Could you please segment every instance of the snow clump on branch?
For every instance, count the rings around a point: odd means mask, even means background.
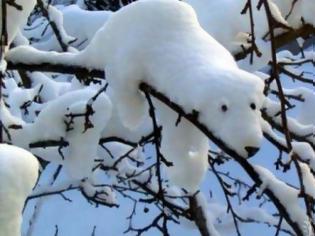
[[[0,235],[11,236],[20,236],[21,232],[22,212],[26,198],[31,192],[37,181],[39,168],[39,164],[36,158],[29,152],[21,148],[5,144],[0,144],[0,216]]]
[[[77,179],[82,179],[90,176],[95,163],[94,161],[97,157],[98,142],[101,136],[102,131],[107,124],[111,116],[112,104],[109,98],[103,92],[97,96],[97,91],[89,88],[86,88],[66,93],[58,98],[47,103],[33,123],[27,123],[11,114],[2,102],[0,109],[0,117],[5,127],[19,126],[19,128],[10,130],[10,140],[5,135],[5,141],[10,141],[19,146],[25,148],[29,148],[29,144],[39,142],[42,140],[60,140],[68,143],[68,148],[60,150],[61,158],[47,159],[47,161],[64,165],[70,177]]]
[[[21,26],[25,25],[28,18],[36,3],[36,0],[15,0],[14,3],[19,7],[22,9],[18,9],[17,7],[6,4],[7,8],[7,18],[6,22],[7,26],[8,44],[9,46],[18,32]],[[3,25],[2,18],[2,12],[1,10],[0,17],[0,29],[2,29],[2,23]]]

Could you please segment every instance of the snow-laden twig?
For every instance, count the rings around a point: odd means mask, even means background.
[[[61,12],[53,6],[45,3],[45,0],[37,0],[37,3],[41,10],[44,17],[46,17],[58,41],[61,47],[64,52],[68,52],[69,44],[75,40],[74,38],[68,35],[67,34],[63,27],[63,17]]]
[[[292,142],[289,129],[288,128],[288,122],[286,113],[285,102],[285,98],[282,86],[279,75],[277,64],[276,50],[275,43],[275,37],[274,32],[275,26],[272,20],[272,15],[269,4],[267,0],[261,0],[261,4],[263,4],[266,11],[270,34],[271,40],[272,62],[272,77],[276,82],[279,94],[281,109],[281,121],[283,128],[285,136],[287,148],[291,151],[292,149]],[[315,225],[313,223],[312,218],[313,220],[312,213],[312,204],[309,198],[305,194],[305,186],[303,180],[302,171],[297,159],[297,155],[293,154],[292,159],[295,165],[297,172],[301,190],[301,194],[304,199],[307,215],[309,219],[308,219],[314,232]],[[304,229],[299,233],[305,234]]]
[[[29,226],[26,235],[29,236],[33,235],[33,234],[37,220],[38,220],[42,209],[42,207],[45,201],[45,199],[41,198],[39,199],[38,199],[34,206],[34,209],[31,217],[29,222]],[[50,187],[54,185],[55,182],[58,177],[62,167],[60,166],[58,166],[54,172],[51,175],[47,182]],[[27,204],[29,199],[32,199],[31,195],[27,200],[26,203]],[[47,190],[47,186],[46,185],[45,190]],[[38,185],[37,186],[38,188]]]

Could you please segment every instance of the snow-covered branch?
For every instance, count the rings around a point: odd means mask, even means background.
[[[150,86],[146,84],[142,83],[140,86],[140,90],[149,93],[153,96],[161,101],[170,107],[179,114],[179,116],[185,117],[188,120],[201,130],[206,136],[229,155],[233,157],[233,159],[239,163],[245,171],[251,178],[254,182],[258,188],[263,182],[260,175],[250,163],[244,157],[240,156],[237,152],[226,145],[220,138],[215,136],[205,125],[199,122],[197,117],[192,113],[187,113],[179,106],[164,95],[156,90]],[[303,235],[303,226],[300,225],[292,219],[286,207],[278,197],[274,194],[273,189],[269,189],[268,186],[264,189],[264,192],[271,200],[275,205],[279,211],[281,213],[297,234]]]
[[[268,225],[278,236],[282,233],[308,236],[313,234],[315,193],[315,130],[314,55],[303,40],[314,34],[314,4],[305,0],[274,1],[270,0],[209,1],[205,0],[141,0],[131,4],[129,0],[78,1],[58,0],[50,1],[38,0],[38,6],[29,19],[26,28],[22,28],[36,1],[7,0],[2,9],[2,23],[9,20],[8,29],[1,32],[2,70],[0,88],[0,129],[4,141],[28,150],[33,153],[42,165],[39,182],[28,198],[24,216],[31,222],[27,235],[34,235],[46,206],[60,200],[71,208],[76,204],[106,207],[106,212],[129,210],[125,232],[141,236],[155,230],[166,236],[172,235],[173,227],[192,227],[202,235],[225,235],[232,228],[238,236],[242,236],[242,225],[249,223]],[[0,166],[0,178],[23,182],[22,174]],[[295,55],[281,47],[296,40],[299,54]],[[66,232],[61,222],[57,222],[51,234],[60,235]],[[103,229],[93,222],[87,233],[96,236]],[[92,9],[116,9],[128,4],[117,12],[105,11],[88,11]],[[4,181],[0,188],[10,189],[11,183]],[[0,204],[0,213],[11,210]],[[247,201],[260,207],[248,207]],[[263,68],[264,73],[255,70]],[[75,213],[71,217],[81,216]],[[278,172],[273,171],[273,164]]]

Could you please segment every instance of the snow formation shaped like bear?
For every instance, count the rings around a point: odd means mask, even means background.
[[[201,28],[194,11],[188,4],[173,0],[146,0],[133,3],[123,8],[111,17],[102,29],[98,31],[91,43],[81,54],[81,61],[84,57],[92,65],[105,66],[106,74],[110,84],[115,92],[115,101],[123,123],[131,129],[139,125],[146,111],[146,101],[138,89],[140,82],[146,82],[168,96],[173,101],[180,105],[188,112],[195,110],[200,111],[199,120],[205,124],[218,137],[244,157],[251,156],[258,150],[262,136],[260,124],[260,109],[264,98],[262,81],[256,76],[239,69],[231,54]],[[179,177],[185,174],[180,170],[175,179],[184,179],[179,185],[194,191],[202,178],[207,167],[206,136],[193,132],[184,132],[183,130],[191,130],[189,122],[176,128],[170,129],[171,125],[175,126],[175,120],[161,118],[166,122],[172,122],[172,125],[164,123],[163,136],[170,137],[167,143],[162,141],[162,149],[166,158],[173,162],[179,162],[188,169],[185,171],[189,173],[189,161],[194,160],[202,165],[199,178],[189,185],[185,184],[187,179]],[[176,150],[171,144],[179,140],[187,144]],[[195,170],[190,172],[190,177],[196,174]],[[162,113],[170,112],[164,109]],[[187,140],[194,140],[191,144]]]
[[[43,52],[27,47],[22,47],[11,51],[10,59],[17,62],[33,52],[34,61],[83,65],[89,68],[105,69],[107,78],[114,93],[113,100],[123,124],[130,129],[134,129],[141,124],[147,111],[146,101],[143,95],[138,89],[141,82],[147,83],[179,105],[188,113],[199,111],[198,120],[206,126],[216,137],[220,139],[229,147],[245,158],[254,155],[258,149],[263,136],[260,124],[260,111],[264,98],[263,92],[264,84],[257,76],[242,70],[238,67],[232,55],[200,26],[193,8],[186,3],[175,0],[141,0],[128,5],[112,15],[103,27],[96,34],[89,45],[78,54],[69,53],[61,54]],[[197,189],[207,169],[207,157],[208,144],[207,137],[186,121],[182,121],[179,125],[175,127],[176,115],[167,109],[163,109],[161,103],[156,103],[159,118],[164,128],[162,132],[162,149],[164,156],[175,165],[167,169],[174,183],[192,192]]]
[[[29,152],[21,148],[5,144],[0,144],[0,236],[20,236],[21,232],[20,228],[22,220],[22,212],[26,198],[31,192],[36,183],[38,176],[39,164],[36,158]]]

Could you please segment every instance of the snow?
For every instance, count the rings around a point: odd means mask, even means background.
[[[315,196],[315,180],[313,174],[312,174],[310,169],[308,165],[303,163],[299,163],[301,169],[302,175],[303,184],[305,188],[305,193],[310,196],[314,198]]]
[[[235,227],[232,216],[227,211],[228,206],[225,205],[220,202],[215,201],[211,200],[208,204],[207,210],[208,216],[213,223],[214,221],[214,226],[221,235],[233,235],[235,232]],[[266,211],[266,209],[259,207],[252,207],[246,204],[234,207],[235,213],[243,219],[246,220],[261,222],[266,224],[269,226],[277,226],[279,221],[278,217],[274,216],[270,213]],[[283,220],[281,228],[292,232],[292,230],[288,224]],[[240,227],[241,232],[253,232],[252,230],[244,231],[244,227]]]
[[[276,2],[283,16],[288,16],[287,20],[289,24],[295,28],[297,28],[303,25],[303,21],[306,23],[313,24],[311,25],[315,26],[315,22],[313,12],[314,14],[315,9],[315,5],[314,1],[306,0],[302,0],[296,1],[296,2],[293,9],[291,14],[289,15],[291,7],[294,1],[295,0],[279,0]]]
[[[286,19],[285,18],[285,17],[279,8],[278,3],[278,1],[273,0],[269,0],[267,1],[272,15],[273,17],[276,21],[277,22],[283,25],[287,26],[289,25]],[[257,8],[257,5],[253,5],[256,6]]]
[[[29,43],[28,39],[22,34],[21,30],[19,31],[18,31],[13,41],[14,45],[18,46],[23,45],[28,45]]]
[[[68,180],[53,186],[50,184],[45,185],[41,184],[37,184],[36,188],[29,197],[34,197],[39,195],[46,194],[48,195],[50,193],[62,191],[68,189],[72,189],[79,188],[81,183],[81,181],[77,180]]]
[[[128,128],[137,128],[142,121],[146,110],[144,97],[138,92],[138,86],[141,81],[145,81],[161,92],[167,95],[171,100],[184,107],[185,111],[200,110],[205,112],[200,114],[200,120],[207,124],[208,128],[224,140],[241,154],[247,156],[243,146],[259,146],[261,136],[258,115],[264,97],[262,93],[263,85],[260,79],[239,69],[230,53],[200,28],[194,12],[187,4],[174,1],[161,1],[143,1],[131,4],[114,14],[100,31],[99,30],[89,46],[78,56],[88,58],[89,63],[98,68],[104,63],[108,80],[115,93],[113,100],[117,105],[118,111],[123,122]],[[244,132],[241,122],[225,123],[229,127],[225,128],[218,124],[229,117],[238,117],[247,127],[248,133]],[[226,102],[231,103],[231,111],[225,116],[219,107]],[[135,31],[138,37],[131,37],[127,44],[120,41],[125,41],[126,31],[133,35]],[[161,24],[162,30],[156,31],[146,30]],[[229,134],[234,131],[242,137],[237,140]],[[257,110],[251,111],[250,106],[251,102],[256,104]],[[197,83],[204,85],[197,88],[193,85]],[[95,55],[105,55],[101,59]],[[221,65],[229,65],[227,70]],[[191,100],[188,93],[196,99]],[[242,135],[236,130],[243,130]],[[249,123],[254,125],[248,129]],[[230,130],[228,134],[224,131]],[[177,38],[181,38],[180,43]],[[168,54],[163,53],[168,50]],[[228,85],[233,83],[233,87]],[[121,68],[125,68],[122,72]]]
[[[23,60],[28,61],[28,54],[33,53],[32,61],[37,62],[63,63],[73,65],[83,65],[88,68],[105,69],[107,78],[114,92],[113,101],[117,106],[118,112],[125,126],[131,129],[135,129],[143,122],[146,111],[145,100],[138,90],[139,83],[144,81],[166,95],[173,101],[182,106],[186,112],[190,113],[194,110],[203,111],[200,115],[200,119],[213,133],[226,142],[226,144],[243,156],[247,157],[246,146],[259,147],[262,136],[259,118],[261,108],[264,98],[262,80],[255,76],[239,69],[230,53],[219,44],[200,27],[193,9],[187,4],[175,1],[156,0],[158,1],[142,1],[130,4],[114,14],[110,18],[103,28],[98,31],[93,39],[86,49],[76,54],[67,53],[61,54],[53,52],[42,52],[26,46],[11,50],[8,57],[11,61],[18,62]],[[226,114],[220,109],[224,105],[229,106]],[[159,31],[147,30],[157,26],[161,26]],[[250,108],[251,104],[255,104],[255,111]],[[130,40],[126,41],[126,34],[130,35]],[[197,83],[204,85],[199,87],[193,86]],[[192,95],[196,99],[189,99]]]
[[[245,14],[241,14],[248,0],[184,0],[193,7],[196,12],[200,24],[203,28],[207,32],[232,53],[235,54],[243,51],[242,47],[247,48],[251,47],[251,23],[250,21],[249,8]],[[252,6],[254,24],[255,42],[259,51],[263,54],[259,57],[255,55],[252,63],[249,55],[237,64],[243,69],[252,72],[260,69],[268,63],[271,58],[271,54],[270,43],[263,39],[269,29],[264,6],[258,10],[257,7],[259,0],[251,0]],[[288,25],[282,14],[277,6],[277,1],[268,0],[271,12],[276,21],[284,25]],[[221,30],[223,26],[225,30]]]
[[[301,160],[307,162],[314,173],[315,173],[315,155],[314,151],[310,145],[309,143],[303,142],[292,142],[292,152],[297,154],[300,159],[301,157]]]
[[[78,45],[83,42],[89,43],[94,36],[97,31],[102,27],[112,14],[112,12],[108,11],[90,11],[81,9],[78,5],[72,5],[62,8],[63,17],[64,22],[63,26],[68,33],[76,38],[78,42],[75,43]],[[76,20],[80,18],[80,21]],[[93,24],[90,23],[93,22]]]
[[[287,95],[295,96],[300,97],[303,101],[299,104],[297,117],[296,120],[302,125],[308,126],[309,125],[315,125],[315,112],[313,108],[314,108],[315,104],[315,92],[311,89],[304,87],[297,87],[293,89],[284,89],[284,93]],[[314,127],[314,131],[315,133],[315,129]]]
[[[43,73],[38,72],[34,72],[28,74],[32,81],[32,86],[35,86],[42,85],[42,89],[40,95],[42,102],[47,102],[57,98],[62,95],[71,90],[71,83],[69,82],[60,82],[53,80],[49,77]]]
[[[67,52],[72,50],[70,45],[81,45],[87,38],[79,32],[83,32],[83,21],[87,18],[82,15],[77,14],[82,12],[78,8],[75,4],[68,7],[54,6],[50,5],[46,6],[48,14],[49,20],[54,23],[60,35],[60,39],[64,45],[67,45]],[[61,51],[65,50],[61,46],[51,27],[47,28],[47,24],[50,24],[45,17],[38,17],[33,24],[37,27],[31,27],[24,31],[26,35],[33,38],[37,37],[39,40],[32,43],[32,46],[38,49],[43,50],[50,50]],[[90,28],[93,28],[94,23],[90,24]],[[91,20],[91,18],[87,19]],[[76,19],[80,19],[79,21]]]
[[[151,123],[151,119],[147,114],[144,118],[142,122],[139,126],[138,128],[131,130],[127,128],[123,125],[121,120],[119,117],[117,106],[113,106],[112,116],[111,117],[109,121],[109,124],[104,128],[102,133],[102,137],[119,137],[128,141],[133,142],[138,142],[142,137],[147,135],[151,133],[152,131]],[[107,94],[112,102],[114,99],[114,92],[112,88],[108,86],[107,92]]]
[[[81,49],[85,47],[90,41],[99,28],[101,28],[111,15],[113,13],[109,11],[90,11],[79,8],[78,5],[60,6],[54,6],[50,5],[46,6],[49,15],[49,19],[54,22],[60,34],[62,42],[69,47],[66,51],[70,51],[71,46]],[[38,17],[32,24],[32,26],[25,29],[24,32],[25,36],[33,39],[32,46],[40,50],[48,50],[63,51],[51,27],[46,28],[49,23],[45,17]]]
[[[50,20],[55,23],[57,28],[58,28],[62,42],[69,44],[70,42],[75,40],[75,38],[71,36],[68,35],[63,26],[64,22],[63,21],[63,14],[58,9],[51,5],[49,5],[48,8],[48,12]]]
[[[104,94],[100,94],[95,101],[90,100],[98,92],[88,88],[67,93],[48,103],[49,105],[44,107],[38,116],[34,123],[26,123],[22,120],[15,121],[18,118],[12,116],[3,105],[2,117],[5,126],[16,123],[22,125],[22,129],[12,130],[11,134],[12,142],[22,147],[27,148],[30,143],[42,140],[58,140],[62,137],[69,142],[69,147],[65,153],[65,160],[61,160],[57,155],[53,160],[48,159],[47,161],[55,161],[64,164],[70,176],[74,178],[84,178],[89,176],[94,165],[94,160],[97,156],[97,152],[98,140],[100,139],[102,131],[107,124],[111,116],[112,105],[108,97]],[[85,131],[85,116],[74,117],[71,123],[71,114],[81,114],[86,112],[87,105],[91,105],[94,112],[89,118],[93,126]],[[67,130],[66,123],[70,124],[70,130]]]
[[[4,92],[3,90],[4,95],[8,96],[7,100],[4,96],[4,101],[10,106],[12,115],[13,115],[19,118],[22,118],[22,113],[21,109],[22,105],[29,101],[34,101],[35,98],[40,92],[42,84],[37,84],[39,85],[32,87],[34,88],[27,89],[21,88],[16,84],[15,80],[11,78],[12,79],[7,79],[4,81],[5,87]]]
[[[9,48],[9,47],[16,35],[20,35],[20,27],[21,27],[26,24],[27,19],[34,7],[36,3],[36,0],[17,0],[13,2],[18,6],[22,7],[22,10],[19,10],[9,4],[5,4],[6,8],[6,12],[7,16],[6,20],[6,24],[7,42],[4,42],[4,54],[1,54],[0,63],[0,72],[3,73],[5,72],[7,65],[6,61],[2,59]],[[2,5],[0,8],[1,9],[0,14],[0,29],[1,36],[5,34],[2,33],[3,24],[2,19],[3,21],[2,12]]]
[[[5,127],[8,127],[12,125],[24,125],[25,123],[23,120],[12,115],[8,108],[5,105],[3,100],[1,100],[0,105],[0,116],[2,123]],[[9,142],[12,141],[11,138],[7,137],[7,135],[4,135],[4,140],[5,142]],[[14,142],[15,145],[20,146],[20,145]],[[13,134],[14,136],[14,132],[13,130]]]
[[[208,208],[208,204],[204,194],[203,193],[199,193],[196,195],[196,199],[199,207],[201,207],[201,208],[206,220],[207,229],[210,235],[219,236],[221,236],[220,235],[214,226],[214,225],[210,217],[209,216]]]
[[[260,189],[261,195],[265,189],[268,189],[273,192],[273,193],[285,208],[289,215],[292,220],[298,224],[301,229],[307,229],[303,233],[303,235],[308,236],[310,231],[309,231],[311,226],[308,219],[307,215],[305,213],[304,209],[301,208],[298,201],[299,191],[289,186],[275,177],[274,174],[267,169],[261,166],[255,165],[254,167],[256,172],[258,173],[262,182]]]
[[[293,132],[302,137],[306,137],[306,140],[310,142],[311,143],[315,144],[315,140],[314,131],[315,130],[314,125],[304,125],[299,123],[296,119],[292,118],[288,118],[288,126],[289,130]]]
[[[35,48],[25,45],[18,47],[14,48],[7,53],[6,58],[7,59],[15,63],[18,63],[23,61],[26,63],[30,62],[33,63],[45,63],[56,64],[61,63],[67,65],[82,65],[84,61],[86,65],[92,65],[87,61],[83,60],[83,58],[77,58],[75,53],[71,53],[69,52],[61,54],[58,53],[53,51],[49,52],[40,51]],[[98,68],[96,67],[93,69],[104,69],[100,66]],[[33,55],[30,58],[29,55]]]
[[[277,141],[280,144],[285,147],[286,147],[287,143],[286,145],[286,140],[282,137],[278,136],[273,130],[270,124],[262,118],[261,119],[261,123],[262,129],[264,133],[269,135],[272,139]]]
[[[185,2],[189,3],[195,10],[197,14],[199,22],[204,29],[230,51],[233,52],[237,52],[241,51],[241,45],[248,45],[249,36],[240,42],[237,41],[237,36],[240,32],[245,33],[251,33],[249,9],[246,14],[241,15],[240,13],[244,8],[247,2],[247,0],[236,1],[232,0],[186,0]],[[263,6],[261,10],[257,10],[258,0],[253,0],[252,3],[253,16],[255,23],[255,34],[257,39],[261,39],[269,30],[266,18],[267,17]],[[273,15],[277,21],[282,23],[287,24],[276,5],[272,1],[268,1]],[[229,26],[229,27],[222,30],[221,24],[217,24],[217,22],[221,22]]]
[[[36,158],[29,152],[18,147],[5,144],[0,144],[0,178],[1,182],[0,195],[0,229],[1,235],[12,236],[20,236],[21,234],[20,228],[22,220],[22,213],[24,202],[29,194],[30,194],[37,180],[39,168],[39,164]]]
[[[81,185],[82,190],[87,196],[91,198],[95,197],[98,202],[109,204],[117,205],[117,202],[116,195],[110,187],[106,186],[97,187],[88,181],[83,181]]]
[[[298,136],[303,137],[305,137],[305,140],[309,141],[310,143],[315,144],[315,140],[314,131],[315,129],[313,124],[304,124],[300,122],[296,118],[290,117],[287,118],[288,125],[288,129],[293,133]],[[266,113],[276,124],[280,124],[282,123],[281,118],[282,117],[278,115],[281,109],[280,107],[280,103],[274,101],[268,98],[265,101],[264,105],[264,109]],[[306,111],[306,114],[302,116],[308,117],[308,114],[312,114],[312,108],[310,111]]]
[[[27,72],[33,88],[25,89],[20,88],[21,78],[16,71],[6,75],[3,101],[11,107],[6,107],[2,100],[0,108],[1,119],[7,129],[10,125],[21,125],[21,129],[9,128],[11,139],[4,134],[5,141],[27,148],[53,165],[63,165],[67,180],[57,185],[40,185],[32,195],[71,187],[79,188],[87,198],[94,198],[101,202],[126,206],[126,200],[120,201],[114,193],[121,193],[108,186],[119,185],[140,188],[131,180],[137,180],[157,192],[158,187],[153,170],[144,171],[148,163],[156,160],[144,158],[143,147],[133,147],[114,142],[104,144],[113,156],[98,144],[99,138],[118,137],[135,143],[152,131],[152,121],[147,115],[148,107],[143,95],[138,89],[139,83],[144,82],[152,86],[178,104],[188,113],[199,112],[198,120],[229,147],[244,157],[249,157],[245,147],[260,147],[263,131],[285,147],[286,143],[282,133],[274,132],[270,124],[261,118],[260,109],[264,109],[274,122],[281,124],[279,113],[280,105],[276,100],[264,99],[262,82],[270,77],[260,72],[253,75],[242,70],[252,72],[265,66],[270,59],[270,43],[260,39],[268,30],[264,10],[256,11],[257,1],[253,1],[256,29],[256,43],[264,55],[251,65],[248,57],[236,64],[231,54],[221,46],[218,42],[232,52],[237,52],[242,44],[249,46],[249,15],[239,15],[246,1],[187,0],[197,13],[184,3],[163,0],[147,1],[130,4],[117,13],[105,11],[85,11],[74,5],[49,8],[49,15],[61,31],[64,42],[70,43],[74,38],[78,39],[68,47],[68,53],[62,54],[46,50],[61,50],[51,29],[45,29],[48,21],[42,17],[32,18],[30,27],[22,33],[17,32],[14,45],[25,45],[11,50],[7,56],[10,61],[28,63],[49,63],[62,64],[106,71],[106,76],[110,84],[105,95],[101,94],[93,104],[90,99],[104,85],[91,85],[87,88],[72,76]],[[208,139],[197,129],[183,118],[179,119],[176,114],[154,99],[154,103],[159,124],[163,126],[161,149],[164,157],[175,165],[170,167],[163,166],[163,185],[169,195],[180,196],[185,188],[189,195],[200,189],[208,167]],[[298,88],[284,90],[286,95],[301,96],[304,102],[297,101],[297,110],[287,112],[290,131],[306,142],[292,142],[293,150],[301,159],[300,165],[307,194],[315,197],[314,182],[315,163],[314,108],[315,104],[313,88]],[[44,216],[39,209],[34,212],[41,222],[28,228],[33,235],[51,235],[56,223],[60,226],[59,234],[69,235],[87,233],[91,221],[81,214],[83,203],[79,201],[78,209],[65,213],[69,215],[66,221],[59,217],[52,217],[49,209],[72,204],[59,204],[56,199],[43,208]],[[303,222],[305,209],[299,206],[298,191],[277,180],[268,170],[255,166],[262,180],[261,193],[266,187],[274,192],[288,210],[289,214],[303,227],[308,227],[308,220]],[[198,200],[207,217],[209,231],[214,235],[220,233],[229,234],[233,224],[231,216],[226,213],[226,206],[208,205],[203,197]],[[274,212],[275,208],[253,209],[245,205],[245,210],[236,212],[242,217],[277,226],[279,219],[268,214],[264,209]],[[64,159],[59,153],[58,147],[29,149],[29,144],[36,141],[62,138],[70,145],[61,149]],[[76,117],[70,131],[65,124],[71,121],[69,114],[86,112],[87,105],[92,105],[95,113],[88,118],[95,127],[85,130],[85,117]],[[280,62],[302,61],[315,58],[313,53],[305,52],[306,58],[300,59],[287,50],[277,55]],[[313,20],[306,11],[312,12],[311,3],[300,0],[304,6],[297,4],[294,12],[299,17],[299,11],[306,16],[306,23]],[[98,173],[90,171],[98,164],[110,167],[129,151],[127,158],[118,163],[114,170]],[[274,17],[285,25],[283,8],[277,9],[270,0]],[[97,232],[113,235],[112,224],[108,224],[109,232],[102,222],[92,222],[98,225]],[[66,224],[74,218],[85,222],[73,231]],[[20,106],[30,100],[29,114],[24,113]],[[166,196],[167,201],[185,205],[185,201]],[[300,67],[286,66],[289,71],[298,74]],[[290,24],[301,21],[293,15],[287,19]],[[208,178],[212,192],[216,191],[215,184]],[[284,0],[273,1],[278,5],[286,4]],[[106,182],[102,187],[97,185],[100,179]],[[40,93],[40,103],[33,98]],[[291,230],[284,221],[281,227]],[[275,82],[269,87],[276,92]],[[258,155],[257,161],[266,161]],[[28,38],[32,43],[32,47],[28,46]],[[287,81],[282,80],[284,88]],[[257,109],[251,108],[253,102]],[[47,222],[51,223],[48,231]]]
[[[298,118],[297,118],[300,123],[306,125],[311,124],[315,125],[315,109],[313,109],[315,106],[315,92],[310,90],[311,89],[304,89],[302,93],[300,88],[299,92],[303,95],[304,101],[301,106]],[[315,127],[314,129],[314,134],[315,132]]]
[[[301,49],[302,47],[303,49],[304,42],[305,44],[305,39],[304,39],[300,37],[296,39],[296,41]]]
[[[93,125],[91,129],[86,130],[85,125],[85,117],[81,117],[78,119],[74,119],[73,129],[66,134],[66,138],[69,142],[69,156],[65,158],[65,167],[69,172],[71,177],[76,178],[81,178],[89,177],[94,166],[94,159],[97,159],[97,154],[98,140],[100,139],[102,130],[106,126],[111,115],[111,108],[112,106],[110,101],[107,97],[103,95],[92,104],[93,106],[94,113],[90,120]],[[83,102],[79,103],[78,102],[68,107],[68,114],[79,114],[86,109],[87,103]]]
[[[271,59],[271,46],[270,42],[266,42],[265,40],[260,39],[256,39],[256,44],[262,54],[260,57],[254,57],[253,61],[251,63],[251,57],[249,56],[243,59],[238,61],[237,63],[240,68],[252,73],[257,71],[257,70],[261,69],[267,65]]]
[[[166,105],[159,104],[159,120],[162,126],[162,132],[161,151],[163,155],[168,161],[172,163],[172,166],[168,167],[165,166],[168,176],[173,184],[185,189],[189,192],[192,193],[196,192],[199,188],[200,184],[204,178],[206,172],[208,168],[208,138],[185,119],[182,119],[180,123],[176,126],[176,121],[178,117],[176,113],[165,106]]]
[[[7,4],[7,25],[8,41],[8,45],[10,45],[12,41],[20,29],[20,27],[26,24],[27,19],[34,7],[36,3],[36,0],[17,0],[14,2],[18,5],[22,6],[23,10],[18,10],[14,7]],[[1,10],[0,19],[0,29],[2,29],[2,12]]]

